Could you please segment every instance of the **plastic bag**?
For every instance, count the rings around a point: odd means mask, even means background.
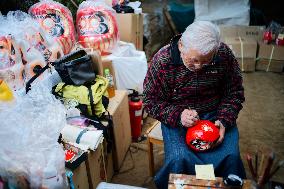
[[[50,0],[43,0],[38,3],[34,4],[29,10],[29,14],[31,14],[40,24],[43,29],[48,32],[51,36],[55,37],[61,46],[63,50],[64,54],[68,54],[74,46],[75,44],[75,27],[74,27],[72,15],[69,9],[63,5],[57,2]]]
[[[143,82],[146,75],[147,69],[147,61],[146,57],[145,52],[141,51],[137,51],[135,47],[132,43],[120,42],[119,46],[115,49],[113,50],[113,54],[107,56],[107,59],[112,60],[112,62],[115,72],[116,85],[117,89],[135,89],[141,94],[143,91]]]
[[[267,44],[274,43],[276,42],[281,44],[282,41],[278,39],[278,35],[283,33],[283,29],[282,29],[281,25],[274,21],[272,21],[265,30],[263,34],[263,42]]]
[[[19,187],[17,181],[20,178],[25,178],[30,185],[31,188],[38,188],[42,187],[53,188],[63,188],[66,186],[65,175],[65,157],[63,149],[57,141],[61,130],[66,124],[65,109],[61,102],[54,97],[50,92],[50,88],[48,87],[52,81],[38,82],[27,95],[16,95],[14,105],[5,109],[1,109],[0,120],[1,120],[0,131],[0,136],[1,140],[0,147],[0,173],[1,177],[7,179],[11,186],[15,187]]]
[[[195,18],[197,20],[210,21],[216,24],[225,25],[249,25],[250,17],[250,10],[249,1],[247,0],[235,1],[237,0],[229,0],[225,1],[221,0],[213,0],[215,1],[207,0],[194,0]]]
[[[19,11],[10,12],[5,16],[0,17],[0,45],[2,48],[0,51],[0,58],[3,63],[0,67],[0,78],[6,80],[9,85],[15,90],[22,88],[27,81],[33,76],[35,75],[36,68],[44,67],[47,62],[56,60],[59,57],[63,55],[62,49],[60,48],[58,44],[53,38],[49,37],[47,33],[43,31],[38,23],[27,14],[23,12]],[[42,79],[45,76],[41,76]]]
[[[90,1],[85,1],[81,3],[77,12],[76,25],[78,33],[78,38],[79,42],[82,46],[86,48],[90,48],[98,50],[104,54],[110,52],[116,45],[119,39],[118,28],[114,10],[105,3],[101,1],[96,1],[88,0]]]

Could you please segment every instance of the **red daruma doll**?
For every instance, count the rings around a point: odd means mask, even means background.
[[[218,140],[219,136],[219,130],[214,123],[211,122],[207,120],[201,120],[197,122],[197,124],[192,127],[189,127],[187,131],[186,138],[186,142],[189,147],[195,151],[205,151],[210,149],[213,143],[214,143]]]
[[[99,50],[103,55],[109,53],[115,46],[119,38],[118,34],[118,30],[117,23],[115,17],[115,12],[112,8],[108,6],[103,2],[85,1],[81,3],[77,12],[76,22],[76,26],[78,35],[78,40],[81,45],[85,48],[90,48],[95,50]]]
[[[73,47],[75,43],[75,29],[74,27],[72,15],[69,9],[61,4],[57,2],[50,0],[44,0],[40,2],[33,5],[29,10],[29,14],[39,22],[42,28],[58,41],[63,50],[63,54],[68,54],[71,50]]]

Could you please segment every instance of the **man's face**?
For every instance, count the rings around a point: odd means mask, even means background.
[[[178,46],[179,48],[181,58],[185,66],[192,71],[196,71],[202,69],[203,66],[211,63],[213,59],[215,54],[215,50],[212,51],[205,55],[197,51],[198,50],[191,49],[187,51],[183,47],[181,43],[179,42]]]

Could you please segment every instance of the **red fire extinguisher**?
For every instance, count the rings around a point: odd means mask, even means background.
[[[131,128],[131,132],[133,141],[138,141],[141,135],[141,131],[142,111],[142,101],[139,97],[138,91],[137,91],[133,89],[128,89],[133,91],[131,92],[133,93],[129,94],[130,99],[129,100],[129,109]]]

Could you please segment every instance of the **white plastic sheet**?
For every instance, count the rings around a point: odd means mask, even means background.
[[[232,0],[196,0],[194,1],[195,11],[195,19],[198,20],[202,20],[211,21],[216,24],[221,25],[249,25],[250,17],[250,10],[249,1],[247,0],[238,0],[240,1]]]
[[[113,50],[113,54],[107,57],[111,60],[114,68],[117,89],[134,89],[138,90],[139,94],[143,92],[143,82],[146,75],[147,69],[147,61],[146,57],[145,52],[141,51],[137,51],[133,43],[120,42],[117,48]]]
[[[65,177],[65,157],[63,149],[57,141],[61,130],[66,123],[66,114],[64,106],[50,93],[50,85],[47,80],[45,82],[34,85],[27,95],[16,95],[14,103],[1,109],[0,120],[1,120],[0,129],[0,136],[1,140],[0,145],[0,175],[4,178],[8,180],[11,186],[22,188],[18,186],[17,179],[24,177],[29,184],[31,188],[38,188],[42,187],[53,188],[63,188],[66,186]],[[47,178],[57,178],[52,180]]]
[[[97,189],[146,189],[144,188],[132,186],[123,185],[119,184],[114,184],[103,182],[102,182],[98,185]]]

